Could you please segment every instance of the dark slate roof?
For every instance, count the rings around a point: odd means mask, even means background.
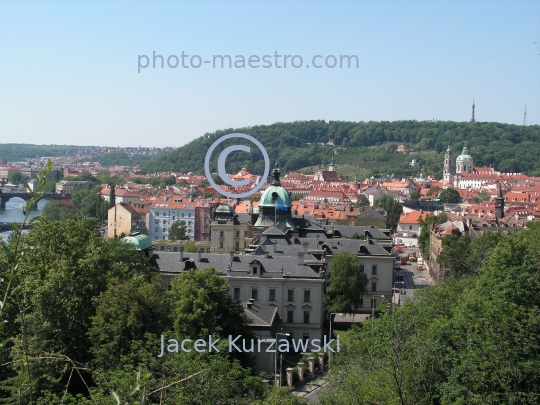
[[[234,277],[260,277],[267,278],[271,277],[312,278],[319,279],[318,270],[312,269],[308,264],[298,265],[298,257],[277,255],[268,257],[251,255],[237,255],[231,263],[229,260],[229,256],[225,254],[205,253],[201,254],[201,260],[199,263],[197,254],[184,254],[184,259],[182,263],[180,261],[180,253],[174,252],[160,252],[153,255],[152,262],[161,272],[172,273],[179,273],[183,270],[188,269],[190,265],[194,265],[198,269],[203,269],[209,267],[214,267],[219,274]],[[253,261],[259,262],[263,270],[262,274],[252,275],[249,273],[250,269],[250,265]]]
[[[262,235],[273,236],[273,235],[278,236],[285,236],[289,234],[289,229],[285,227],[279,225],[283,225],[280,223],[278,223],[273,226],[269,227],[262,232]]]
[[[339,231],[342,237],[350,238],[356,233],[362,237],[363,237],[366,230],[369,232],[371,238],[379,240],[392,240],[387,235],[382,232],[379,228],[366,226],[353,226],[339,225],[335,225],[334,228],[335,231]]]
[[[333,253],[338,253],[344,251],[351,253],[361,253],[366,255],[387,256],[392,256],[387,250],[374,240],[371,240],[368,242],[364,240],[344,239],[334,239],[326,243],[331,249]]]
[[[254,302],[250,309],[245,305],[244,311],[250,321],[250,326],[255,327],[271,327],[273,323],[276,319],[277,311],[277,307],[258,303]]]

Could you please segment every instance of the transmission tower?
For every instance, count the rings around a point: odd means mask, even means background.
[[[523,126],[526,126],[527,124],[526,117],[527,113],[526,106],[525,104],[524,116],[523,121]]]
[[[475,107],[474,100],[473,98],[472,111],[472,116],[470,122],[472,123],[476,122],[475,117]]]

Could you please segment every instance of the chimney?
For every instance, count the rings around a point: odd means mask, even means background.
[[[197,261],[200,262],[201,262],[201,254],[202,252],[199,248],[197,255]]]
[[[308,253],[308,242],[302,242],[303,250],[304,253]]]
[[[273,241],[273,252],[276,253],[277,251],[277,241]]]
[[[320,235],[317,234],[316,237],[316,244],[317,242],[316,247],[317,251],[319,248],[319,239]]]
[[[233,262],[235,254],[235,253],[234,251],[230,251],[230,262]]]
[[[269,252],[267,251],[265,251],[265,258],[268,258],[269,256]]]
[[[304,265],[304,252],[298,252],[298,265]]]

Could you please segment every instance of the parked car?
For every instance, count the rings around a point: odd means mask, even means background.
[[[407,263],[407,257],[405,256],[400,256],[400,265],[406,265]]]

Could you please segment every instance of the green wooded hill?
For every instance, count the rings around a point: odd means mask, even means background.
[[[333,156],[339,172],[346,175],[351,180],[357,175],[359,180],[374,174],[389,175],[393,172],[397,177],[431,173],[441,178],[444,153],[450,142],[453,150],[453,159],[459,155],[466,141],[477,166],[491,166],[502,172],[520,172],[535,176],[540,175],[540,125],[522,126],[490,122],[478,123],[439,121],[350,122],[318,120],[314,121],[300,121],[222,130],[206,134],[170,153],[142,165],[142,169],[148,173],[170,171],[204,173],[204,158],[212,143],[221,136],[235,132],[248,134],[259,140],[268,151],[272,164],[277,160],[284,172],[307,170],[326,167]],[[236,139],[221,143],[212,154],[211,170],[216,171],[218,155],[225,147],[235,144],[244,144],[252,147],[250,154],[243,152],[232,152],[227,159],[227,171],[232,174],[244,167],[253,173],[262,173],[264,169],[262,154],[251,144],[240,139]],[[413,151],[406,153],[396,153],[396,147],[403,143]],[[420,164],[421,168],[414,168],[408,165],[415,158]],[[319,145],[333,140],[334,147]]]

